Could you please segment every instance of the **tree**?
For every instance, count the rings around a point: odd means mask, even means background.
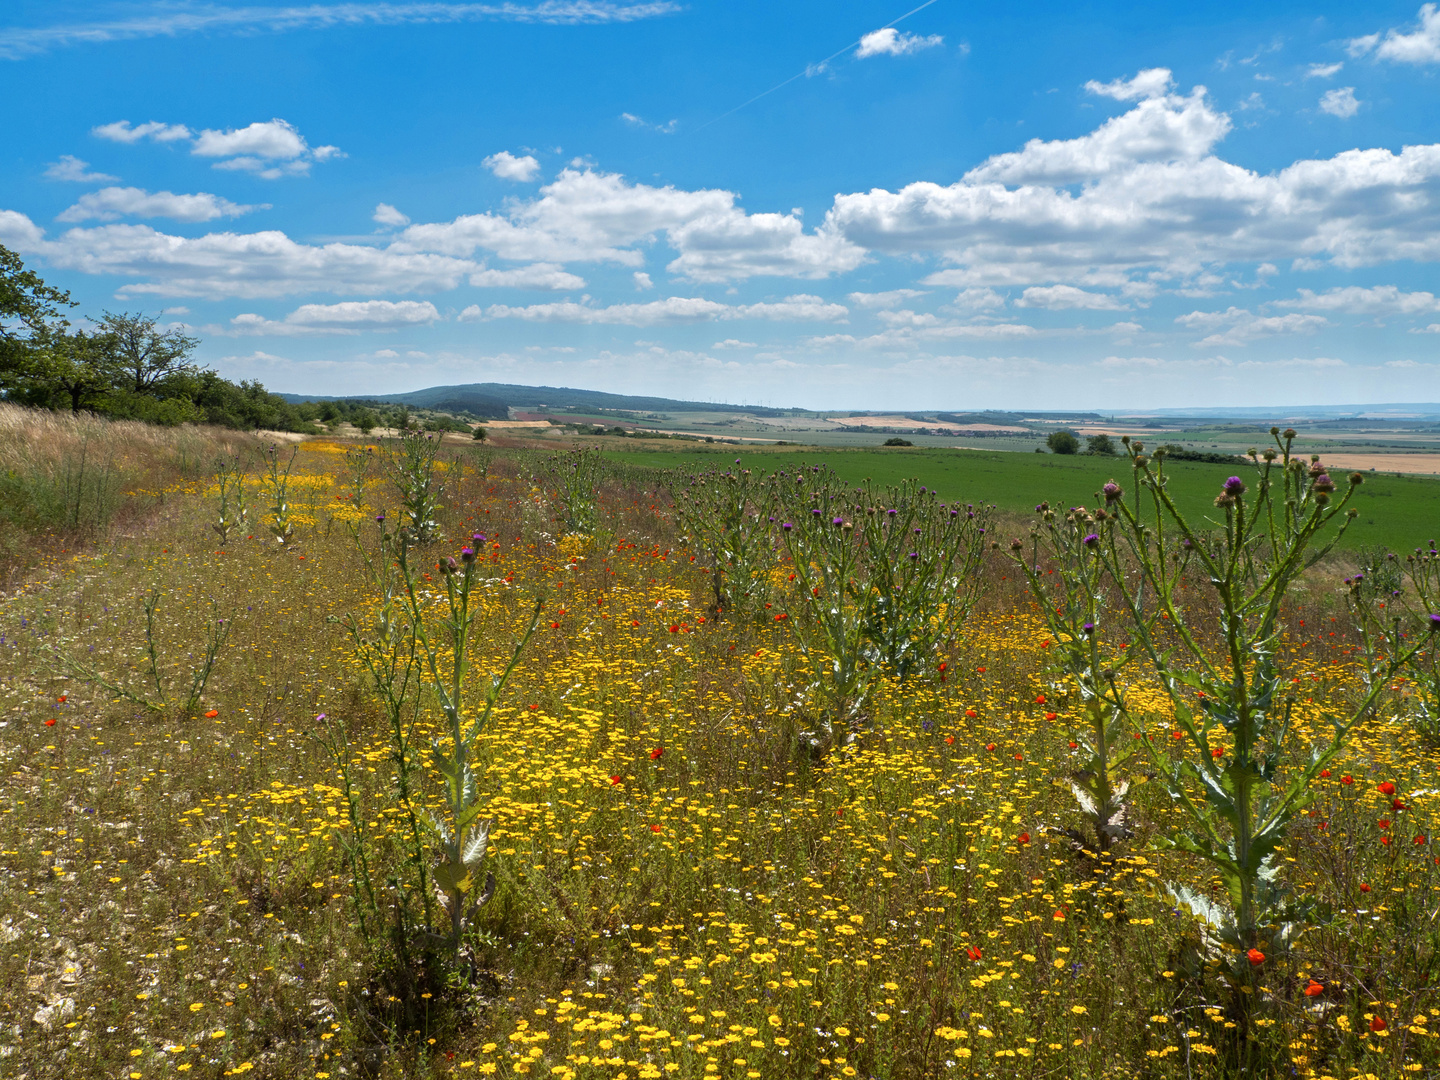
[[[114,386],[119,374],[114,357],[114,343],[107,334],[90,335],[82,331],[73,334],[60,330],[45,334],[40,344],[33,349],[32,379],[52,393],[66,396],[74,413],[104,397]]]
[[[1096,455],[1115,455],[1118,451],[1110,436],[1102,433],[1087,437],[1087,454]]]
[[[485,427],[477,425],[473,431],[472,436],[472,440],[483,442],[487,439],[487,431]]]
[[[1047,445],[1053,453],[1065,455],[1073,455],[1078,452],[1080,445],[1079,437],[1073,432],[1066,429],[1062,429],[1051,433],[1046,440]]]
[[[161,332],[156,319],[140,314],[115,314],[107,311],[100,327],[113,339],[114,357],[124,375],[125,388],[136,394],[151,394],[168,378],[179,375],[193,374],[198,368],[189,358],[201,341],[186,335],[177,326]]]
[[[63,332],[67,324],[62,315],[63,308],[74,305],[68,293],[48,285],[35,273],[26,269],[18,254],[0,245],[0,391],[8,395],[30,388],[37,373],[36,366],[41,357],[38,349],[49,336]]]

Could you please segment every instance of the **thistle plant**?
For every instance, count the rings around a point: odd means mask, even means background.
[[[1367,674],[1386,672],[1397,658],[1409,684],[1403,699],[1417,733],[1432,745],[1440,742],[1440,631],[1440,554],[1433,539],[1427,547],[1416,548],[1401,565],[1397,555],[1391,554],[1382,562],[1346,580],[1348,602],[1356,618],[1366,659]]]
[[[218,520],[210,527],[218,534],[222,544],[227,543],[229,534],[236,529],[242,529],[247,525],[248,509],[245,503],[245,471],[238,459],[222,459],[216,466],[216,486],[218,490]]]
[[[1304,754],[1292,727],[1293,692],[1276,659],[1283,599],[1301,574],[1334,548],[1355,513],[1348,505],[1363,477],[1353,473],[1343,495],[1316,457],[1306,462],[1291,451],[1296,432],[1276,430],[1274,448],[1252,453],[1253,484],[1230,476],[1215,499],[1214,531],[1202,531],[1183,515],[1170,494],[1162,454],[1151,458],[1126,438],[1137,502],[1116,493],[1092,541],[1128,618],[1133,647],[1141,650],[1171,702],[1176,730],[1160,742],[1143,739],[1164,785],[1189,824],[1158,842],[1196,856],[1220,877],[1226,900],[1219,904],[1191,890],[1172,885],[1172,893],[1206,922],[1219,942],[1231,947],[1233,982],[1249,984],[1258,963],[1285,953],[1316,912],[1313,903],[1293,896],[1279,877],[1279,854],[1292,822],[1311,797],[1310,785],[1342,749],[1390,679],[1421,646],[1416,642],[1378,660],[1365,693],[1342,714],[1331,717],[1332,735],[1300,764],[1289,764]],[[1190,565],[1209,584],[1216,612],[1191,611],[1180,600],[1181,581]],[[1197,630],[1212,618],[1220,639],[1217,649],[1207,646]]]
[[[1032,529],[1029,546],[1017,538],[1010,543],[1011,557],[1025,579],[1050,633],[1049,666],[1055,685],[1053,693],[1056,710],[1079,711],[1079,725],[1071,730],[1070,747],[1080,755],[1079,767],[1066,779],[1089,833],[1067,827],[1065,832],[1083,851],[1104,860],[1116,842],[1131,836],[1125,799],[1131,782],[1120,773],[1137,751],[1130,730],[1126,696],[1118,677],[1136,655],[1132,650],[1114,648],[1106,588],[1106,566],[1100,558],[1098,526],[1108,519],[1108,511],[1073,508],[1062,517],[1045,502],[1035,508],[1041,519]],[[1111,480],[1102,493],[1108,505],[1121,497],[1121,487]]]
[[[478,700],[471,700],[469,644],[480,614],[477,551],[486,538],[478,532],[462,551],[459,565],[449,556],[438,564],[444,583],[448,613],[433,623],[427,613],[432,599],[419,593],[405,543],[399,546],[399,566],[404,585],[403,606],[426,673],[428,685],[443,718],[447,736],[431,740],[431,763],[442,778],[444,809],[440,815],[427,813],[423,818],[437,842],[439,858],[432,870],[433,891],[450,924],[444,939],[453,954],[458,954],[464,934],[478,909],[488,902],[494,891],[494,875],[487,872],[482,886],[479,879],[492,821],[480,818],[484,808],[472,762],[476,742],[488,723],[506,685],[537,626],[544,600],[537,600],[523,635],[516,642],[504,670],[486,675]]]
[[[599,488],[604,475],[604,462],[598,449],[588,448],[550,456],[544,466],[548,484],[556,492],[565,532],[569,534],[592,535],[597,528],[599,517]]]
[[[709,573],[712,596],[711,612],[717,617],[740,615],[750,618],[762,617],[771,594],[770,574],[778,559],[772,527],[776,508],[776,478],[763,476],[746,469],[690,475],[678,494],[676,515],[688,546],[699,551],[705,568]]]
[[[272,445],[267,452],[268,465],[266,474],[262,482],[266,496],[270,504],[268,527],[280,545],[287,547],[295,541],[293,524],[290,519],[293,509],[290,503],[289,488],[291,471],[298,452],[298,446],[294,447],[282,471],[280,465],[281,455],[277,447]]]
[[[936,493],[910,480],[874,495],[868,486],[861,491],[857,506],[863,507],[866,580],[873,594],[864,631],[867,657],[901,680],[931,667],[936,655],[953,644],[978,595],[991,509],[981,505],[940,503]]]
[[[389,446],[382,460],[382,465],[400,500],[404,526],[416,542],[429,543],[439,537],[438,511],[445,488],[437,476],[437,457],[440,446],[439,440],[426,432],[405,429],[398,443]]]

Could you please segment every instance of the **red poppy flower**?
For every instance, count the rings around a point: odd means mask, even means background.
[[[618,775],[612,775],[609,779],[612,786],[618,785],[622,782],[622,778]]]
[[[1360,892],[1365,893],[1369,893],[1371,890],[1371,886],[1366,883],[1361,883],[1359,887]]]
[[[660,758],[663,753],[663,746],[658,746],[651,751],[649,756],[652,761]]]
[[[1180,741],[1184,739],[1184,732],[1176,730],[1171,732],[1171,738],[1175,741]]]
[[[1072,740],[1068,744],[1070,749],[1073,750],[1078,748],[1078,743]]]
[[[1224,748],[1216,747],[1217,748],[1212,748],[1211,753],[1212,758],[1218,759],[1224,755]]]
[[[956,738],[952,735],[946,737],[945,741],[947,745],[953,745]]]
[[[632,620],[631,627],[639,627],[640,624],[638,620]]]
[[[1323,769],[1319,774],[1321,778],[1330,778],[1331,774],[1331,771],[1327,769]]]
[[[1030,841],[1030,834],[1027,832],[1022,832],[1017,838],[1017,842],[1022,845],[1027,845]]]
[[[1045,696],[1042,694],[1035,697],[1035,703],[1040,704],[1044,704],[1046,700]]]
[[[1387,829],[1391,823],[1389,819],[1382,819],[1384,818],[1378,820],[1377,825],[1382,830]]]
[[[986,751],[994,751],[996,748],[996,744],[992,742],[993,743],[987,743],[985,747]]]
[[[938,666],[939,671],[943,672],[947,670],[947,665],[945,662],[941,662]]]
[[[1381,837],[1380,841],[1383,846],[1390,846],[1391,842],[1391,837],[1387,835]]]
[[[1346,774],[1341,777],[1341,783],[1346,786],[1353,785],[1353,778],[1348,774]]]
[[[1049,721],[1053,721],[1057,718],[1057,714],[1054,712],[1046,712],[1044,715],[1045,720]]]
[[[985,667],[977,667],[977,673],[984,674],[988,668]]]
[[[970,719],[976,718],[977,714],[976,710],[972,709],[966,709],[965,716]]]
[[[1057,909],[1054,913],[1052,917],[1055,921],[1066,921],[1066,915],[1063,909]]]
[[[1247,951],[1246,955],[1251,965],[1257,967],[1261,965],[1265,962],[1266,958],[1265,954],[1258,949],[1253,947]]]
[[[56,719],[48,719],[44,722],[46,727],[53,727],[56,723]]]
[[[1396,789],[1394,783],[1387,781],[1378,784],[1378,791],[1385,796],[1393,796]]]
[[[1406,808],[1404,803],[1398,799],[1392,800],[1392,811],[1401,811]]]
[[[657,833],[661,832],[661,826],[658,824],[653,824],[649,826],[652,833]]]
[[[982,951],[978,948],[974,946],[971,946],[966,949],[968,958],[973,961],[979,961],[982,957]]]
[[[1304,990],[1304,994],[1308,997],[1313,998],[1318,996],[1324,992],[1325,986],[1311,978]]]
[[[214,718],[218,716],[218,710],[212,709],[203,714],[207,718]]]
[[[1427,837],[1423,834],[1414,836],[1413,843],[1417,846],[1423,846],[1427,841]]]
[[[65,703],[67,699],[68,695],[62,695],[57,698],[57,703]]]
[[[1370,1023],[1370,1030],[1375,1033],[1384,1032],[1388,1026],[1387,1022],[1379,1016],[1374,1016]]]

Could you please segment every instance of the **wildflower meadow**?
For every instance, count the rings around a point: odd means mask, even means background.
[[[937,496],[921,478],[891,485],[843,483],[817,459],[751,470],[744,453],[702,470],[635,469],[587,452],[497,449],[415,433],[367,441],[326,436],[282,445],[232,436],[195,466],[126,489],[120,522],[53,544],[0,603],[0,988],[0,1074],[17,1077],[467,1077],[644,1078],[1422,1076],[1440,1073],[1440,753],[1437,748],[1440,556],[1427,536],[1388,557],[1334,548],[1363,477],[1333,474],[1288,432],[1276,432],[1243,469],[1216,465],[1213,508],[1184,516],[1168,498],[1164,458],[1132,443],[1102,491],[1060,491],[1023,518]]]

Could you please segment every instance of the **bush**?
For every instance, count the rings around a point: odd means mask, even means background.
[[[1050,434],[1045,443],[1053,453],[1065,455],[1073,455],[1079,451],[1080,443],[1078,436],[1073,432],[1066,429],[1061,429]]]
[[[889,447],[910,447],[914,445],[911,441],[897,437],[893,437],[886,440],[883,445]]]

